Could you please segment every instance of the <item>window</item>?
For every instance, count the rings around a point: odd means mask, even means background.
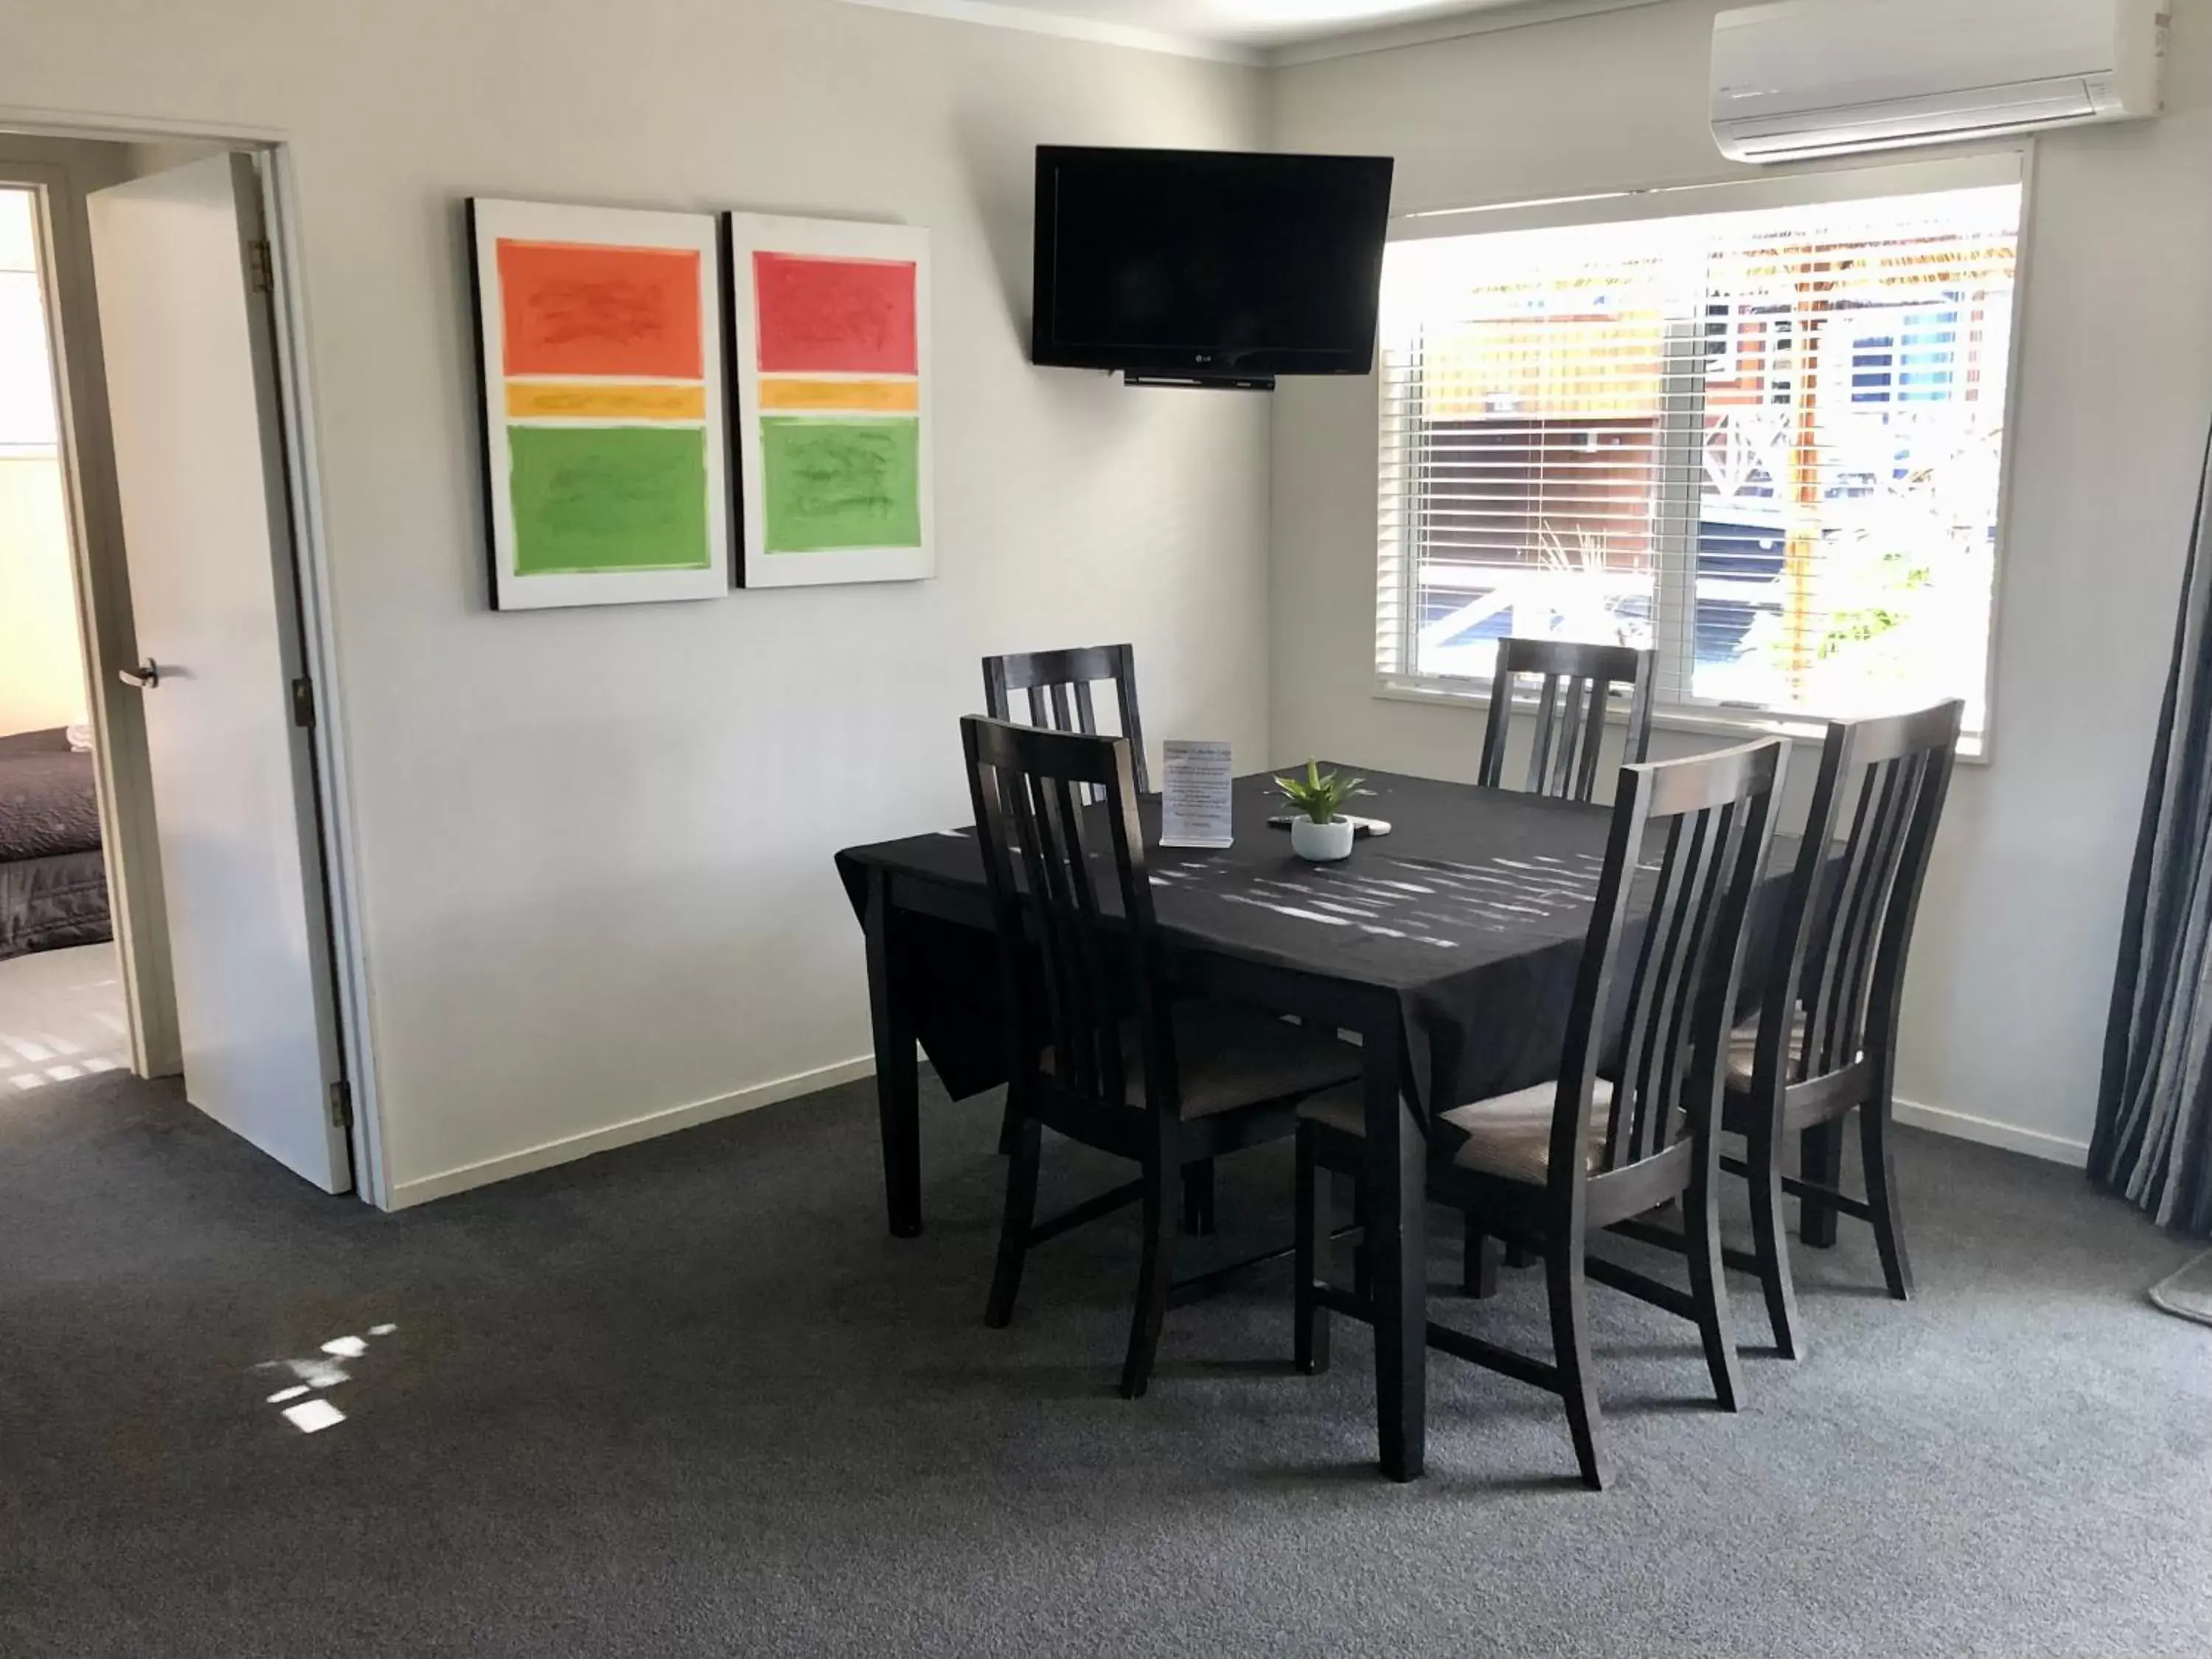
[[[1384,267],[1377,667],[1386,679],[1443,687],[1488,678],[1497,640],[1514,633],[1658,647],[1662,707],[1802,718],[1856,717],[1962,696],[1973,746],[1984,730],[2021,198],[2017,156],[1632,198],[1644,216],[1545,225],[1516,211],[1511,228],[1394,240]],[[1708,205],[1733,190],[1753,204],[1721,211],[1665,212],[1675,198]],[[1811,189],[1831,199],[1775,205],[1778,192]]]
[[[46,339],[46,319],[40,291],[36,240],[36,198],[27,190],[0,186],[0,458],[50,459],[58,457],[56,416]]]

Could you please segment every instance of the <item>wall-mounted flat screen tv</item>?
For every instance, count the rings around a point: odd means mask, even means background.
[[[1042,146],[1037,153],[1033,362],[1200,380],[1307,374],[1366,374],[1372,367],[1393,161],[1382,158]]]

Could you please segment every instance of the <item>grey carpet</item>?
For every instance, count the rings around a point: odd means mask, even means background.
[[[2207,1252],[2153,1286],[2148,1294],[2154,1304],[2174,1316],[2202,1324],[2212,1325],[2212,1252]]]
[[[0,1653],[29,1656],[1314,1655],[2196,1656],[2212,1648],[2212,1347],[2141,1293],[2189,1253],[2066,1170],[1916,1134],[1901,1156],[1923,1296],[1889,1304],[1863,1228],[1802,1269],[1813,1351],[1799,1365],[1753,1356],[1743,1414],[1715,1413],[1691,1328],[1595,1291],[1619,1482],[1603,1496],[1583,1493],[1553,1401],[1440,1356],[1431,1360],[1431,1479],[1403,1489],[1374,1477],[1369,1343],[1340,1323],[1336,1370],[1320,1381],[1290,1375],[1285,1280],[1175,1314],[1153,1395],[1133,1405],[1113,1395],[1133,1257],[1126,1219],[1059,1242],[1036,1260],[1012,1331],[981,1326],[1000,1170],[988,1103],[927,1108],[925,1237],[895,1243],[883,1231],[870,1089],[834,1091],[392,1218],[316,1195],[154,1086],[102,1079],[0,1102]],[[348,1420],[311,1437],[280,1419],[263,1364],[386,1322],[331,1398]],[[1270,1151],[1231,1166],[1221,1194],[1233,1250],[1286,1212],[1287,1160]],[[1540,1343],[1540,1286],[1522,1272],[1497,1304],[1446,1313]],[[1047,1182],[1065,1198],[1110,1168],[1055,1146]],[[1746,1342],[1763,1337],[1738,1281]]]

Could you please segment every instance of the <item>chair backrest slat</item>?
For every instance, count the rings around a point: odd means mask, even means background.
[[[1087,815],[1071,783],[1062,777],[1046,780],[1046,793],[1062,855],[1054,864],[1065,874],[1071,906],[1062,912],[1063,950],[1082,988],[1084,1020],[1073,1037],[1090,1049],[1090,1062],[1084,1071],[1086,1090],[1100,1097],[1117,1101],[1126,1098],[1121,1045],[1118,1040],[1115,981],[1107,963]]]
[[[1553,745],[1556,701],[1559,681],[1558,674],[1546,673],[1542,678],[1538,696],[1536,718],[1525,788],[1531,793],[1546,793]],[[1508,696],[1510,701],[1511,682],[1508,682]]]
[[[1136,793],[1150,793],[1134,673],[1133,647],[1124,644],[986,657],[982,659],[986,712],[994,721],[1014,722],[1013,696],[1023,693],[1030,726],[1065,733],[1098,735],[1093,684],[1111,682],[1122,736],[1132,744]],[[1098,786],[1085,785],[1083,797],[1094,802],[1101,798]]]
[[[1753,1076],[1759,1088],[1773,1079],[1796,1085],[1839,1073],[1893,1042],[1906,954],[1954,763],[1965,705],[1954,700],[1902,717],[1830,724],[1801,850],[1773,957],[1766,965]],[[1804,1039],[1790,1061],[1790,1032],[1802,1020]]]
[[[1580,760],[1573,775],[1573,799],[1587,801],[1594,796],[1600,763],[1609,693],[1593,681],[1583,728]],[[1641,741],[1631,734],[1629,758],[1636,762],[1644,759],[1648,740],[1648,729]],[[1648,702],[1645,716],[1648,726]]]
[[[1603,708],[1605,692],[1594,682],[1571,678],[1562,682],[1561,712],[1554,761],[1541,793],[1569,799],[1579,798],[1577,788],[1586,756],[1587,713],[1589,707]]]
[[[1785,747],[1778,738],[1687,760],[1622,768],[1606,860],[1577,985],[1556,1102],[1551,1150],[1553,1181],[1580,1180],[1595,1109],[1595,1083],[1602,1073],[1613,1085],[1597,1172],[1618,1171],[1658,1156],[1710,1118],[1718,1103],[1735,988],[1739,981],[1753,895],[1764,871]],[[1628,958],[1628,981],[1616,1039],[1610,1030],[1613,987],[1622,958]],[[1655,841],[1659,848],[1656,866],[1644,860]]]
[[[993,903],[1005,998],[1009,1064],[1031,1073],[1048,1049],[1052,1084],[1095,1106],[1124,1106],[1133,1097],[1121,1033],[1134,1019],[1146,1102],[1163,1110],[1179,1110],[1175,1060],[1152,961],[1154,917],[1137,803],[1132,744],[1125,738],[1067,733],[969,716],[961,722],[976,827]]]
[[[1498,644],[1478,781],[1487,787],[1500,787],[1516,686],[1522,676],[1540,676],[1525,791],[1557,799],[1589,801],[1595,796],[1607,718],[1617,686],[1629,692],[1628,722],[1623,751],[1624,763],[1641,763],[1648,751],[1656,653],[1627,647],[1590,645],[1540,639],[1508,638]]]
[[[1822,956],[1822,994],[1814,998],[1806,1048],[1807,1058],[1827,1072],[1856,1057],[1867,976],[1878,933],[1876,921],[1884,908],[1895,876],[1913,789],[1911,759],[1901,757],[1867,768],[1862,798],[1874,804],[1865,817],[1866,832],[1846,848],[1841,902],[1837,908],[1834,946]]]
[[[1633,1128],[1630,1139],[1632,1156],[1640,1160],[1663,1150],[1669,1141],[1674,1109],[1682,1097],[1686,1059],[1694,1041],[1701,1003],[1697,980],[1710,969],[1709,949],[1727,897],[1717,884],[1720,872],[1735,848],[1732,803],[1676,822],[1687,827],[1690,845],[1679,857],[1680,870],[1663,915],[1667,945],[1664,975],[1649,994],[1654,1012],[1646,1018],[1653,1036],[1624,1073]],[[1651,926],[1658,928],[1663,917],[1655,914]]]
[[[1066,877],[1061,867],[1063,854],[1048,790],[1027,787],[1019,779],[1010,781],[994,774],[991,781],[1012,821],[1012,836],[993,835],[986,842],[1011,850],[1020,859],[1023,879],[1014,888],[1042,897],[1034,910],[1041,970],[1036,978],[1044,1006],[1045,1022],[1062,1074],[1079,1079],[1094,1075],[1087,1000],[1066,944]]]
[[[1668,823],[1659,882],[1632,979],[1622,1048],[1630,1070],[1640,1070],[1647,1065],[1650,1047],[1657,1036],[1653,1017],[1658,1011],[1662,999],[1650,994],[1655,980],[1667,977],[1670,933],[1674,919],[1673,889],[1681,881],[1683,866],[1680,855],[1684,819]],[[1613,1114],[1607,1135],[1607,1168],[1633,1162],[1638,1158],[1632,1114]]]

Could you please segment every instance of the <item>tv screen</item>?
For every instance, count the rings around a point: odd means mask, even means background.
[[[1039,364],[1212,378],[1307,374],[1364,374],[1371,369],[1393,164],[1391,159],[1044,146],[1037,152],[1034,362]]]

